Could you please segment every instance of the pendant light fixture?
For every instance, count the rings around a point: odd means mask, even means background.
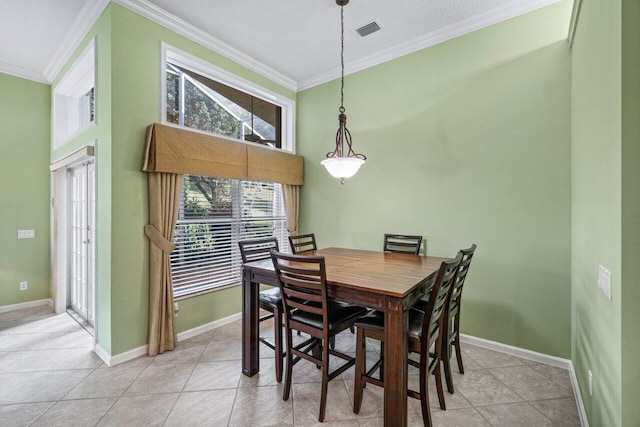
[[[340,178],[343,185],[344,179],[352,177],[365,162],[366,158],[363,154],[358,154],[353,151],[351,136],[349,131],[346,127],[346,118],[344,104],[344,6],[348,4],[350,0],[336,0],[336,4],[341,7],[341,105],[339,108],[339,117],[338,115],[339,127],[336,136],[336,147],[334,151],[327,154],[325,159],[321,163],[333,177]],[[345,151],[345,142],[347,146]]]

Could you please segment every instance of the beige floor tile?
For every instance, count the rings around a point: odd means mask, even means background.
[[[476,408],[491,424],[494,427],[510,427],[521,426],[552,427],[553,423],[532,406],[528,403],[516,403],[512,404],[481,407]]]
[[[162,425],[177,399],[178,395],[176,392],[171,394],[135,396],[125,396],[120,398],[103,417],[97,426],[111,426],[115,427],[130,426],[158,426]]]
[[[242,325],[240,321],[238,321],[222,326],[214,330],[212,338],[213,341],[217,341],[242,340]]]
[[[480,406],[496,404],[520,402],[524,400],[494,376],[487,370],[478,370],[468,372],[463,375],[452,373],[454,383],[456,386],[456,393],[460,392],[465,399],[475,406]]]
[[[197,364],[183,391],[192,391],[211,390],[237,388],[240,380],[241,372],[241,361],[224,361],[220,362],[204,362]]]
[[[558,384],[566,390],[571,392],[573,395],[573,388],[569,371],[568,370],[548,365],[540,364],[531,365],[531,367],[546,378]]]
[[[156,355],[152,363],[153,365],[168,364],[194,364],[199,361],[207,345],[207,342],[195,341],[178,343],[175,349]]]
[[[55,401],[59,400],[91,373],[93,370],[72,370],[68,371],[51,371],[28,373],[21,373],[0,375],[0,404],[23,403],[32,402]]]
[[[320,405],[321,383],[306,383],[304,384],[293,384],[292,391],[295,424],[314,423],[318,421]],[[343,380],[335,379],[328,384],[327,400],[325,416],[325,421],[329,422],[336,421],[344,421],[356,419],[348,392]]]
[[[182,391],[190,376],[194,369],[195,364],[177,364],[169,365],[163,364],[159,365],[150,364],[144,370],[125,392],[125,396],[135,395],[169,393],[178,392]]]
[[[529,401],[538,400],[559,398],[572,396],[571,392],[566,390],[554,382],[550,381],[541,374],[529,366],[522,366],[518,367],[509,367],[490,369],[491,373],[507,385],[525,400]]]
[[[212,341],[208,343],[200,359],[200,362],[207,362],[235,360],[242,360],[242,340],[231,340],[229,341]],[[260,354],[261,358],[265,353],[270,354],[263,348],[261,348]],[[272,353],[274,352],[267,348],[266,348]]]
[[[471,346],[467,346],[465,353],[468,357],[469,356],[483,368],[505,367],[512,366],[521,366],[525,365],[522,360],[514,356],[499,352],[479,347]]]
[[[66,349],[34,350],[10,352],[0,355],[0,373],[8,373],[29,372],[59,370],[86,369],[99,367],[103,362],[99,357],[88,348],[80,348],[76,349]]]
[[[10,405],[0,405],[0,424],[8,426],[20,427],[29,425],[52,406],[54,405],[54,402],[43,402],[41,403],[18,404]]]
[[[450,427],[491,427],[491,423],[490,425],[475,408],[468,408],[464,409],[459,409],[443,411],[439,411],[432,414],[432,419],[434,427],[439,427],[443,426]],[[422,420],[418,421],[421,423]],[[421,425],[419,424],[413,424],[416,425]]]
[[[164,425],[165,426],[182,426],[186,427],[197,426],[209,426],[213,427],[222,426],[226,426],[229,420],[236,392],[235,388],[234,389],[220,390],[196,392],[189,392],[181,393],[171,411]]]
[[[145,368],[145,366],[128,366],[118,366],[110,368],[100,368],[95,370],[67,394],[64,398],[66,400],[70,399],[91,398],[120,397],[135,381]]]
[[[17,334],[8,334],[0,335],[0,352],[5,352],[23,350],[28,350],[37,348],[47,341],[66,335],[64,332],[52,334],[47,333]]]
[[[575,398],[571,398],[533,402],[530,403],[557,426],[564,427],[576,427],[581,425],[576,403]]]
[[[282,398],[282,387],[276,386],[270,387],[240,388],[237,393],[229,426],[238,427],[253,427],[293,425],[293,401],[291,398],[285,402]]]
[[[112,406],[116,400],[115,398],[108,398],[104,399],[88,399],[64,401],[59,401],[44,414],[33,423],[32,426],[46,426],[50,427],[57,426],[63,427],[68,426],[80,427],[85,426],[95,426]]]
[[[72,332],[62,334],[57,337],[54,337],[46,341],[39,345],[32,347],[36,349],[64,349],[83,348],[91,350],[94,339],[88,332],[83,329]]]

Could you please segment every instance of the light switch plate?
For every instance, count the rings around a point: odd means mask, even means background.
[[[24,239],[35,238],[35,230],[18,230],[18,236],[17,234],[18,239]]]
[[[611,281],[611,273],[601,265],[599,267],[598,286],[609,300],[612,300]]]

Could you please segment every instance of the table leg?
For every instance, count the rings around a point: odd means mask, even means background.
[[[251,281],[251,269],[243,269],[242,295],[243,301],[242,310],[242,371],[244,375],[251,376],[259,372],[259,327],[258,288],[258,284]]]
[[[402,427],[407,425],[407,391],[408,381],[407,374],[408,370],[407,363],[407,343],[408,313],[403,307],[402,300],[397,298],[388,298],[386,303],[385,318],[384,370],[384,426]]]

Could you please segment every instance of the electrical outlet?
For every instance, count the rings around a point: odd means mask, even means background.
[[[599,267],[598,286],[609,300],[612,300],[611,283],[611,273],[601,265]]]
[[[24,291],[28,289],[28,282],[26,281],[21,281],[19,285],[19,289],[22,291]]]
[[[174,312],[176,319],[178,316],[179,310],[179,306],[178,302],[174,302]]]
[[[593,393],[593,376],[591,371],[589,369],[588,374],[588,385],[589,393],[592,397]]]

